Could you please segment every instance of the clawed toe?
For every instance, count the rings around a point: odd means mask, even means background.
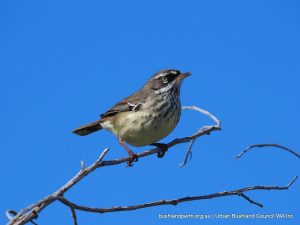
[[[160,151],[158,151],[157,156],[159,158],[163,158],[165,154],[168,149],[168,148],[164,149],[160,149]]]
[[[161,150],[157,153],[157,157],[159,158],[163,158],[165,154],[165,151]]]
[[[150,145],[155,146],[159,148],[159,151],[157,153],[157,157],[159,158],[163,158],[165,154],[168,150],[168,146],[167,144],[159,143],[154,143]]]
[[[137,162],[138,161],[138,157],[137,154],[133,153],[131,154],[130,155],[130,159],[127,163],[128,168],[129,167],[132,167],[133,166],[133,162]]]

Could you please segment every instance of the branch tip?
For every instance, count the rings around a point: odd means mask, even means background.
[[[260,148],[269,147],[273,147],[284,150],[290,153],[299,158],[300,158],[300,154],[284,146],[277,144],[255,144],[251,145],[245,149],[234,158],[238,159],[240,158],[249,151],[254,148]]]
[[[100,163],[108,152],[109,150],[108,146],[107,148],[103,150],[103,151],[99,157],[96,161],[96,163]]]
[[[242,192],[240,194],[241,198],[242,197],[251,203],[256,205],[262,208],[264,207],[263,204],[257,202],[253,200]]]
[[[189,158],[190,161],[192,158],[192,151],[191,151],[194,144],[196,140],[196,138],[191,141],[185,156],[184,161],[178,166],[182,167],[186,165]]]
[[[14,218],[17,214],[17,212],[13,210],[7,210],[6,213],[7,218],[11,221],[11,220],[15,219]]]
[[[178,166],[182,167],[186,165],[190,156],[192,155],[192,147],[198,137],[205,135],[210,135],[211,132],[221,130],[220,124],[221,126],[221,121],[216,117],[208,111],[200,108],[196,106],[184,106],[183,105],[182,110],[193,110],[205,115],[212,119],[216,124],[217,125],[207,125],[202,127],[194,134],[192,140],[191,138],[190,144],[186,153],[183,162]]]
[[[291,182],[287,185],[287,188],[289,188],[295,183],[298,178],[298,176],[295,176]]]
[[[84,161],[82,159],[81,164],[81,169],[84,170],[86,169]]]
[[[74,208],[70,206],[69,209],[70,207],[72,217],[74,224],[74,225],[78,225],[76,212]]]

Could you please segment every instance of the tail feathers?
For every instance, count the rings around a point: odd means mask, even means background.
[[[76,135],[84,136],[97,131],[102,129],[102,126],[100,125],[100,121],[98,121],[100,120],[96,121],[86,125],[84,125],[74,130],[73,129],[73,133],[78,134]]]

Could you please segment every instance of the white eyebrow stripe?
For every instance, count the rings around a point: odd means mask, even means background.
[[[162,77],[167,75],[167,73],[163,73],[165,74],[161,74],[155,77],[155,79],[158,79]]]
[[[180,74],[176,71],[172,70],[158,75],[154,78],[157,79],[158,79],[169,74],[171,74],[175,75]]]

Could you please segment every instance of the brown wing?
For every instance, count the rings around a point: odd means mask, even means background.
[[[141,96],[144,96],[143,91],[139,91],[127,97],[120,101],[111,108],[106,112],[105,113],[100,115],[102,119],[106,117],[110,117],[120,112],[135,111],[137,111],[141,109],[143,102],[143,98],[142,100]]]

